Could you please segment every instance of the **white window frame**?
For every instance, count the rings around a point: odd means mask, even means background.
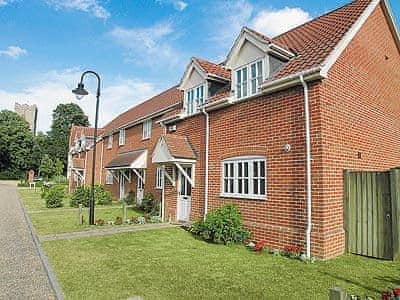
[[[164,176],[163,169],[161,167],[157,167],[156,172],[156,186],[155,184],[156,189],[162,189],[164,185]]]
[[[107,185],[111,185],[115,182],[113,182],[114,180],[113,175],[111,171],[107,170],[106,173],[106,179],[105,184]]]
[[[108,140],[107,149],[112,149],[113,143],[113,134],[111,134],[110,136],[109,134]]]
[[[242,156],[240,157],[235,157],[226,159],[222,161],[221,186],[221,197],[264,200],[267,198],[267,161],[265,157],[259,156]],[[244,167],[247,163],[248,176],[245,176],[245,172]],[[245,183],[247,179],[247,192],[246,194]],[[262,165],[264,165],[264,169],[262,171]],[[228,173],[225,172],[227,168]],[[240,166],[241,164],[241,173],[240,170]],[[233,175],[232,172],[232,167],[233,169]]]
[[[192,115],[198,112],[198,108],[205,103],[206,97],[205,98],[206,90],[206,86],[205,84],[201,84],[197,86],[196,86],[185,91],[185,109],[186,115]]]
[[[152,124],[152,120],[150,119],[146,120],[142,123],[142,139],[147,139],[151,138]]]
[[[255,95],[260,93],[259,87],[262,83],[264,79],[265,67],[264,58],[260,58],[245,65],[243,65],[235,69],[235,94],[237,99],[244,99]],[[253,76],[253,65],[255,69],[255,76]],[[245,73],[245,76],[242,75]],[[253,85],[255,82],[255,86]]]
[[[120,129],[119,132],[119,146],[121,146],[125,145],[125,129]]]

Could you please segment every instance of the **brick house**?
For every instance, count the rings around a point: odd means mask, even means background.
[[[135,192],[139,202],[144,192],[153,192],[162,202],[163,219],[186,222],[201,218],[209,211],[229,202],[236,203],[255,239],[266,239],[270,247],[282,248],[287,245],[299,245],[309,255],[328,258],[343,254],[345,247],[345,234],[343,226],[343,170],[384,170],[400,165],[400,104],[398,100],[400,84],[399,36],[386,0],[357,0],[273,38],[269,38],[247,27],[243,28],[223,63],[217,64],[197,58],[191,59],[179,84],[125,112],[104,127],[98,142],[96,180],[100,182],[118,198],[122,198],[131,190]],[[84,169],[89,170],[92,162],[89,150]],[[70,160],[82,158],[74,154]]]

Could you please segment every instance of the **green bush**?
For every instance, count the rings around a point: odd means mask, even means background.
[[[50,187],[48,191],[45,195],[46,207],[49,208],[54,208],[61,207],[63,206],[63,202],[67,196],[67,194],[65,186],[59,185],[55,185],[51,187]]]
[[[76,187],[71,197],[70,204],[71,207],[78,207],[80,203],[81,204],[85,207],[89,207],[90,192],[90,188],[88,188],[84,186],[78,186],[80,187]]]
[[[100,205],[104,205],[111,204],[112,202],[112,196],[110,192],[105,190],[103,186],[101,185],[95,185],[94,192],[94,193],[96,204]],[[89,189],[90,191],[90,188]]]
[[[135,202],[135,192],[131,191],[128,194],[123,200],[127,205],[133,205]]]
[[[17,180],[25,177],[25,175],[23,171],[19,170],[7,169],[9,170],[4,170],[0,171],[0,180]]]
[[[146,193],[146,194],[142,200],[140,205],[139,208],[145,212],[150,214],[151,215],[158,215],[159,213],[160,204],[159,201],[157,201],[152,193]]]
[[[91,188],[90,186],[84,187],[86,186],[80,186],[75,189],[71,197],[70,204],[71,207],[78,207],[80,203],[81,204],[85,207],[89,207],[90,200]],[[112,201],[112,197],[110,192],[106,191],[105,190],[103,186],[99,185],[95,185],[94,190],[94,197],[97,205],[103,205],[110,204]]]
[[[20,180],[20,181],[17,185],[17,187],[29,187],[29,182],[26,180]]]
[[[235,204],[228,204],[218,209],[208,213],[205,221],[201,220],[194,222],[189,228],[190,232],[201,237],[205,240],[210,242],[227,244],[230,243],[238,243],[243,242],[249,238],[250,234],[249,232],[243,229],[243,221],[240,213]]]

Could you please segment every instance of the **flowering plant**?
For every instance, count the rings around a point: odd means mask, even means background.
[[[284,251],[285,255],[291,258],[296,258],[300,256],[301,252],[301,250],[299,246],[292,245],[290,246],[286,246],[284,249]]]

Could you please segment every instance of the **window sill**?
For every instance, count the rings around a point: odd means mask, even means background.
[[[145,137],[147,138],[142,138],[142,141],[150,140],[151,137]]]
[[[264,195],[245,195],[231,194],[221,193],[220,196],[222,198],[232,198],[246,200],[263,200],[263,201],[267,200],[267,197]]]

